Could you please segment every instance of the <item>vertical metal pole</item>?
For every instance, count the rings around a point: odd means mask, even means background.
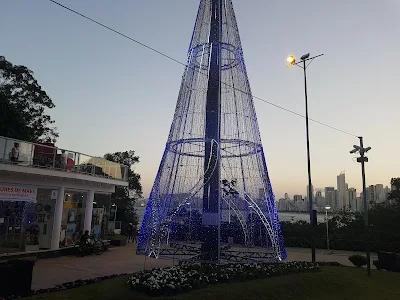
[[[329,236],[328,221],[328,211],[326,208],[326,226],[327,242],[327,249],[329,253]]]
[[[315,243],[314,232],[314,228],[313,205],[313,199],[312,188],[311,171],[310,156],[309,133],[309,128],[308,105],[307,83],[306,68],[306,62],[307,61],[303,60],[304,81],[305,97],[306,120],[306,129],[307,151],[307,155],[308,177],[308,185],[309,203],[310,221],[310,225],[312,256],[312,262],[316,262]]]
[[[221,49],[222,27],[222,0],[211,0],[211,19],[209,40],[210,54],[208,84],[206,106],[205,135],[205,149],[204,172],[205,174],[209,166],[215,166],[214,170],[208,177],[204,179],[203,196],[202,231],[202,243],[201,250],[203,261],[218,263],[220,259],[220,165],[219,148],[216,149],[214,141],[219,144],[220,140],[221,99]]]
[[[6,137],[5,142],[5,143],[3,155],[3,159],[6,160],[7,144],[8,140]]]
[[[363,137],[359,137],[360,141],[360,154],[361,158],[360,158],[362,169],[362,173],[363,195],[364,211],[365,227],[365,242],[367,261],[367,272],[368,276],[371,276],[370,252],[369,247],[369,239],[368,210],[368,206],[366,194],[366,190],[365,169],[365,161],[363,143]]]

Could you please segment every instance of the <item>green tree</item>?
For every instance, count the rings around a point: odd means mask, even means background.
[[[400,206],[400,177],[396,178],[392,178],[391,181],[392,189],[389,193],[388,196],[388,200],[392,201],[398,205]]]
[[[117,204],[117,220],[122,222],[122,229],[125,230],[128,224],[131,223],[135,226],[137,226],[138,220],[136,212],[134,208],[135,202],[138,199],[142,197],[142,186],[140,182],[140,175],[134,172],[132,167],[139,162],[139,157],[135,155],[134,151],[130,150],[130,151],[111,153],[104,154],[105,159],[118,163],[123,164],[128,166],[128,179],[129,187],[116,187],[115,193],[112,194],[111,198],[113,203]]]
[[[48,141],[55,140],[58,136],[57,129],[51,126],[54,122],[49,115],[45,114],[45,110],[54,108],[55,106],[51,99],[38,83],[34,77],[33,72],[24,66],[18,65],[14,65],[2,56],[0,56],[0,135],[28,141]]]

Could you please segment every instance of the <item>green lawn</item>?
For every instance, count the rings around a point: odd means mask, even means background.
[[[76,289],[28,298],[30,300],[54,300],[73,300],[84,299],[109,300],[120,299],[124,300],[175,299],[203,300],[212,299],[222,300],[227,299],[240,299],[257,300],[261,299],[292,300],[310,299],[321,300],[339,299],[364,300],[372,299],[376,300],[391,299],[400,299],[400,273],[395,273],[373,270],[371,279],[367,277],[366,270],[349,267],[322,267],[320,271],[312,273],[292,274],[284,276],[250,281],[242,283],[226,284],[218,284],[177,296],[160,298],[150,297],[131,291],[126,282],[127,277],[116,278]]]

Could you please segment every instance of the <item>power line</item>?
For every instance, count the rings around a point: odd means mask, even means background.
[[[48,0],[51,2],[67,10],[88,20],[131,41],[160,55],[179,64],[183,66],[194,70],[208,77],[209,75],[201,72],[198,70],[164,53],[141,42],[108,26],[101,23],[81,13],[61,4],[54,0]],[[303,118],[307,118],[305,116],[299,113],[295,112],[291,110],[268,101],[264,99],[253,95],[245,91],[239,89],[224,82],[220,81],[220,83],[240,92],[248,95],[255,99],[259,100],[280,109]],[[354,137],[358,137],[358,135],[353,134],[335,127],[316,120],[309,117],[309,120],[326,127],[337,131]]]

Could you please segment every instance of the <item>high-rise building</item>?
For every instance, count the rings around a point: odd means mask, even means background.
[[[345,209],[349,206],[348,195],[348,187],[345,181],[345,174],[346,173],[342,172],[337,176],[337,181],[338,201],[338,209]]]
[[[370,186],[366,188],[366,195],[368,207],[369,208],[373,205],[375,204],[375,189],[374,185],[370,185]]]
[[[302,200],[302,195],[294,195],[293,198],[294,202],[302,201],[303,199]]]
[[[285,192],[284,199],[290,199],[287,192],[286,194]]]
[[[334,210],[336,209],[336,199],[335,188],[333,187],[325,187],[325,195],[326,203],[331,206],[331,209]]]
[[[358,212],[362,212],[364,209],[363,203],[362,192],[360,193],[360,197],[357,197],[356,200],[356,206],[357,204],[356,211]]]
[[[327,203],[326,204],[326,200],[322,195],[322,193],[319,189],[315,194],[315,201],[317,205],[318,209],[319,212],[323,212],[325,211],[325,207]]]
[[[349,191],[348,192],[349,196],[348,195],[349,201],[349,207],[350,211],[354,211],[353,212],[357,211],[357,195],[356,190],[355,188],[351,188],[347,190]]]
[[[309,210],[307,208],[308,206],[308,202],[306,202],[306,200],[301,199],[299,200],[294,203],[295,205],[296,211],[300,212],[304,212]]]
[[[384,193],[385,201],[388,202],[388,198],[390,191],[390,189],[387,185],[384,189]]]
[[[375,203],[381,203],[386,201],[385,196],[385,194],[383,184],[376,184],[374,188],[375,188],[375,194],[374,192],[375,199]]]

